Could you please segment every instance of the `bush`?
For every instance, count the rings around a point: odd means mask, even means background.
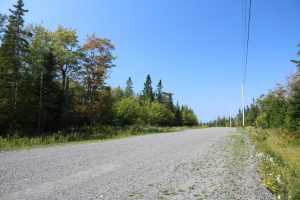
[[[153,102],[147,101],[145,102],[144,103],[143,110],[143,114],[142,118],[143,120],[146,124],[163,126],[168,125],[169,125],[173,122],[174,116],[174,115],[165,105],[160,103],[156,101]]]
[[[113,106],[114,120],[117,125],[127,125],[136,124],[140,123],[140,118],[142,110],[138,100],[130,97],[126,97],[128,98],[124,98],[114,104]]]

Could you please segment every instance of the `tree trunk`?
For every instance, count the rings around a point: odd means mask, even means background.
[[[62,72],[62,87],[63,91],[65,91],[66,79],[66,73],[63,69]]]
[[[38,126],[38,132],[40,133],[42,129],[41,126],[42,128],[42,124],[43,110],[43,106],[42,102],[43,94],[43,71],[41,72],[40,83],[40,90],[39,105],[39,111]]]

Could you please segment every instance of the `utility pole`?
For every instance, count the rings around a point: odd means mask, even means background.
[[[245,113],[244,98],[244,84],[242,84],[242,107],[243,121],[243,128],[245,125]]]

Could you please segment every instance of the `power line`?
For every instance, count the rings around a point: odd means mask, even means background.
[[[252,1],[252,0],[250,0],[249,7],[248,17],[247,32],[246,48],[245,68],[244,71],[244,79],[243,81],[245,87],[245,84],[247,76],[248,59],[249,46],[250,30],[251,13]]]

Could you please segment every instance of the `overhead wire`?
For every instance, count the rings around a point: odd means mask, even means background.
[[[245,56],[244,70],[243,81],[243,83],[244,87],[246,82],[247,76],[248,61],[249,49],[250,32],[251,13],[252,1],[252,0],[249,1],[248,17],[248,23],[246,25],[246,33],[247,31],[246,39]],[[246,19],[247,17],[245,12],[245,14],[245,22],[247,19]]]

